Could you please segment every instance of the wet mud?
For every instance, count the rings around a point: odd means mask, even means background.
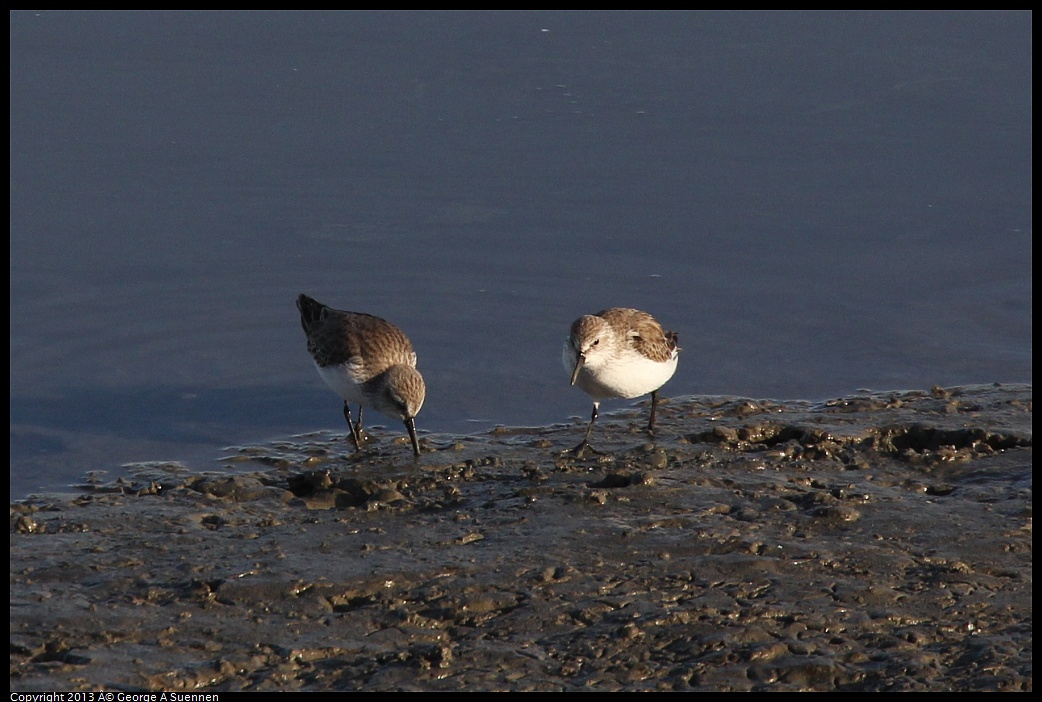
[[[645,437],[646,404],[600,417],[591,442],[602,453],[578,459],[559,454],[582,438],[586,418],[550,428],[503,428],[475,437],[426,436],[418,463],[392,427],[372,431],[381,440],[354,456],[344,435],[319,434],[228,452],[220,471],[199,476],[165,464],[138,464],[117,480],[96,479],[75,496],[42,495],[11,505],[11,690],[236,691],[240,690],[795,691],[1032,690],[1031,386],[997,385],[857,395],[827,402],[771,402],[729,397],[674,398],[660,405],[657,437]]]

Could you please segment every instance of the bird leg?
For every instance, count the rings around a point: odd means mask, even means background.
[[[357,424],[352,421],[349,403],[345,401],[343,411],[349,427],[351,435],[351,439],[356,451],[360,450],[362,445],[368,441],[369,437],[364,431],[362,427],[362,408],[359,406],[359,418]]]
[[[650,435],[654,435],[654,428],[656,416],[657,398],[657,390],[651,392],[651,407],[649,423],[647,429],[647,433]]]
[[[589,443],[589,438],[598,415],[598,407],[599,403],[594,403],[590,422],[585,433],[583,440],[578,445],[564,452],[570,454],[580,459],[587,451],[594,453],[601,453],[594,449]]]
[[[362,418],[363,408],[360,404],[358,411],[358,419],[356,426],[359,441],[364,444],[370,441],[371,437],[364,431]]]

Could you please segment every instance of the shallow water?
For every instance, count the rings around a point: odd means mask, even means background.
[[[145,460],[179,460],[203,469],[228,445],[323,429],[344,430],[338,399],[320,382],[307,356],[293,301],[302,291],[332,305],[390,318],[412,336],[430,392],[418,424],[424,432],[468,433],[500,424],[543,425],[589,414],[589,399],[568,385],[558,352],[572,318],[613,304],[645,308],[681,335],[681,367],[663,393],[823,399],[862,389],[921,388],[980,382],[1031,382],[1031,13],[950,13],[182,12],[16,12],[11,14],[11,485],[13,496],[77,481],[84,472]]]

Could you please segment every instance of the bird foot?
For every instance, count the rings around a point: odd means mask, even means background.
[[[561,455],[566,456],[570,456],[579,459],[583,458],[588,453],[595,455],[604,455],[603,452],[594,449],[588,442],[584,440],[574,447],[563,451]]]
[[[349,440],[353,445],[356,451],[362,450],[365,446],[374,441],[374,438],[363,429],[361,429],[356,432],[352,431],[349,436]]]

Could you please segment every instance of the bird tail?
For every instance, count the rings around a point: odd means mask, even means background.
[[[303,294],[299,294],[296,303],[301,315],[301,323],[303,328],[306,333],[310,332],[311,327],[321,319],[325,308],[327,306]]]

